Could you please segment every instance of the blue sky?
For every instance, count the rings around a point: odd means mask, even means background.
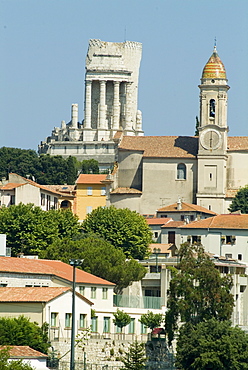
[[[229,83],[228,120],[231,136],[248,136],[248,0],[171,0],[121,0],[0,0],[0,87],[0,115],[1,125],[0,146],[37,149],[39,142],[49,136],[54,126],[60,126],[61,120],[70,121],[71,103],[79,103],[79,120],[83,120],[84,84],[85,62],[89,39],[96,38],[106,41],[121,42],[125,40],[136,41],[143,43],[143,51],[139,83],[139,107],[143,114],[143,128],[146,135],[194,135],[195,125],[195,116],[199,114],[199,91],[198,87],[203,67],[212,53],[215,36],[217,40],[217,50],[226,68]]]

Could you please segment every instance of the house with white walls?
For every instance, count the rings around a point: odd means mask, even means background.
[[[28,346],[2,346],[4,347],[0,347],[0,350],[7,348],[8,348],[9,360],[9,362],[21,360],[23,364],[28,364],[32,367],[37,370],[46,370],[50,369],[46,366],[46,362],[48,357],[47,355],[36,350]]]

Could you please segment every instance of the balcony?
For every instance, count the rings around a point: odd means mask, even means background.
[[[141,297],[137,296],[119,295],[114,295],[113,298],[113,302],[116,307],[138,308],[149,309],[161,309],[161,308],[165,303],[164,304],[164,299],[160,297],[153,297],[147,296]]]

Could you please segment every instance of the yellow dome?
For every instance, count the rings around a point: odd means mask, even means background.
[[[206,64],[203,70],[202,77],[202,79],[226,79],[226,73],[224,65],[219,57],[215,45],[213,53]]]

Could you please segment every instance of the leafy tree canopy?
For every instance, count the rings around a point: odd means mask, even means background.
[[[46,323],[40,328],[37,323],[32,322],[27,318],[23,316],[20,316],[17,318],[0,317],[0,341],[1,345],[14,345],[29,346],[34,349],[43,353],[47,353],[48,349],[50,345],[48,341],[48,328]]]
[[[151,311],[148,311],[145,315],[144,313],[139,320],[143,325],[151,329],[152,330],[155,328],[160,327],[162,322],[164,321],[164,317],[162,314],[156,313],[155,314]]]
[[[240,189],[239,190],[236,195],[231,204],[229,208],[229,211],[232,212],[241,211],[241,213],[246,214],[248,214],[248,185],[246,185],[246,186]]]
[[[87,216],[82,226],[85,233],[95,233],[111,243],[114,247],[122,249],[126,256],[127,257],[132,257],[136,259],[142,259],[149,255],[148,248],[149,245],[152,241],[152,234],[146,221],[141,215],[134,211],[127,209],[118,209],[113,206],[103,208],[99,207],[89,214]]]
[[[66,159],[61,156],[51,156],[48,154],[39,156],[34,150],[30,150],[15,148],[2,147],[0,150],[0,176],[8,178],[8,174],[12,172],[24,177],[30,177],[40,184],[74,184],[77,178],[78,168],[79,165],[76,158],[70,156]]]
[[[231,323],[228,321],[224,321],[220,322],[214,318],[194,325],[191,323],[186,323],[180,330],[180,334],[177,343],[177,349],[176,364],[178,369],[196,370],[215,369],[231,370],[235,369],[239,370],[244,369],[248,369],[248,335],[240,329],[231,327]]]
[[[99,162],[94,159],[90,159],[88,160],[83,160],[81,166],[81,173],[86,174],[91,174],[89,173],[95,174],[99,174]]]
[[[20,360],[8,361],[10,356],[8,348],[5,348],[0,350],[0,369],[3,370],[35,370],[33,367],[26,363],[23,363],[22,360]]]
[[[13,205],[9,207],[4,207],[0,208],[0,233],[3,233],[7,235],[7,245],[12,248],[12,255],[15,256],[19,253],[30,254],[40,254],[42,250],[46,249],[50,244],[56,240],[59,240],[65,237],[73,237],[81,232],[77,217],[69,210],[55,210],[43,211],[38,207],[31,204],[25,205],[21,203],[18,205]]]
[[[121,328],[121,329],[131,323],[131,317],[126,313],[125,312],[118,309],[116,313],[113,313],[114,317],[113,322],[117,327]]]
[[[230,292],[232,285],[232,280],[230,275],[222,277],[214,264],[205,253],[202,246],[193,246],[186,243],[181,245],[179,252],[180,263],[179,264],[179,270],[175,273],[170,282],[167,305],[168,309],[166,313],[166,326],[170,344],[173,339],[174,333],[178,327],[177,325],[179,316],[182,322],[190,322],[195,323],[214,318],[221,321],[230,319],[232,313],[234,302],[232,294]]]
[[[54,259],[59,259],[67,263],[72,258],[84,260],[82,266],[84,270],[95,275],[117,284],[115,288],[115,293],[121,293],[124,288],[131,284],[132,281],[139,281],[145,276],[146,272],[145,267],[139,264],[136,260],[132,259],[127,260],[123,251],[117,249],[108,242],[106,240],[92,236],[87,237],[79,240],[73,240],[66,238],[56,241],[49,246],[44,251],[42,255],[43,258]]]
[[[139,343],[136,339],[135,342],[131,344],[130,345],[129,349],[125,354],[125,356],[120,360],[122,361],[124,365],[123,370],[141,370],[145,368],[146,359],[144,343]]]

